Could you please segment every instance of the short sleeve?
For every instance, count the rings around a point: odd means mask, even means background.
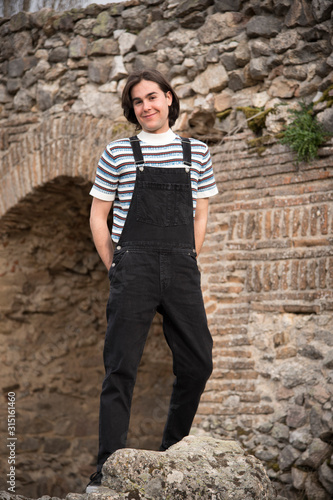
[[[98,163],[95,180],[90,192],[90,195],[104,201],[113,201],[115,198],[119,180],[118,171],[116,167],[114,159],[109,144],[104,151]]]
[[[218,193],[218,189],[215,181],[210,153],[208,148],[205,144],[205,149],[204,154],[202,160],[202,164],[200,172],[198,181],[198,185],[197,198],[205,198],[213,196]]]

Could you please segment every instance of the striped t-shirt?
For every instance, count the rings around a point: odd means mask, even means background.
[[[92,196],[105,201],[114,201],[113,209],[112,240],[118,243],[132,199],[136,177],[136,168],[133,154],[129,138],[124,138],[108,144],[99,161],[94,184],[90,192]],[[183,167],[183,151],[180,137],[170,130],[166,133],[158,134],[147,133],[143,131],[138,135],[146,167]],[[197,139],[191,139],[191,156],[192,164],[190,171],[193,201],[193,216],[195,216],[196,202],[197,198],[205,198],[213,196],[218,192],[213,173],[211,158],[207,145]]]

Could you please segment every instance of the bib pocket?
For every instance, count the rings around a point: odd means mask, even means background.
[[[138,181],[138,194],[136,216],[136,221],[163,227],[185,225],[190,223],[193,217],[192,198],[191,188],[189,184],[163,183],[144,181]]]

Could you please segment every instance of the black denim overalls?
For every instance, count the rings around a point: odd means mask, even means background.
[[[175,379],[167,420],[160,450],[165,450],[188,434],[207,380],[212,372],[212,340],[207,324],[200,284],[200,273],[197,266],[194,240],[193,207],[190,172],[191,160],[190,140],[182,139],[184,167],[170,168],[148,167],[144,163],[139,140],[136,136],[130,139],[137,169],[135,187],[126,222],[115,250],[113,262],[109,272],[110,292],[107,308],[107,318],[108,322],[104,350],[105,378],[103,382],[100,404],[100,433],[98,463],[98,471],[111,453],[125,447],[129,422],[132,396],[138,368],[144,347],[148,331],[156,311],[162,314],[164,335],[173,355],[173,368]]]

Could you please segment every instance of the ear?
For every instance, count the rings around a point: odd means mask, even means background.
[[[173,97],[171,91],[167,91],[165,95],[166,95],[168,107],[169,105],[170,107],[173,101]]]

